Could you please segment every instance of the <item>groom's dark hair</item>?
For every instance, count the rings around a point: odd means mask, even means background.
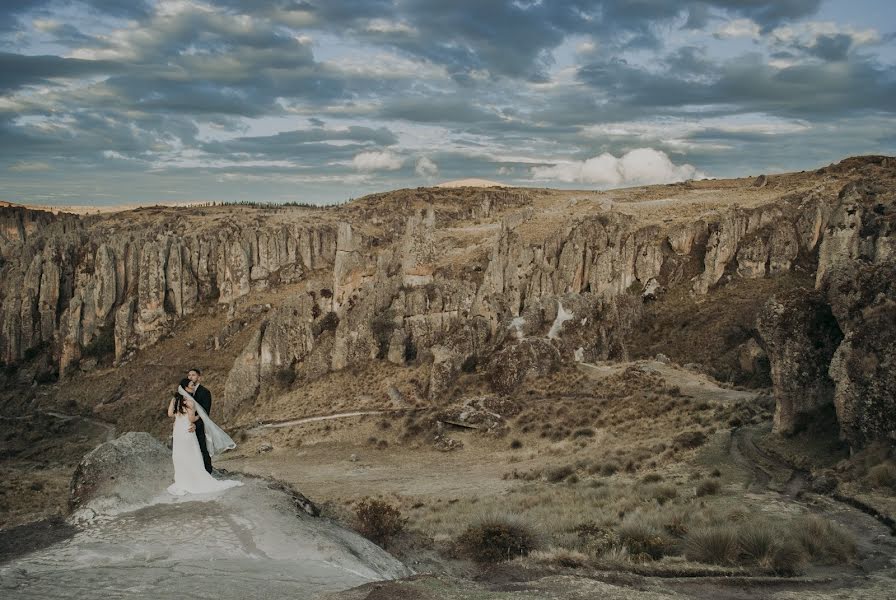
[[[188,370],[188,374],[191,371],[193,371],[197,373],[197,374],[201,376],[202,374],[201,370],[197,368],[192,368]]]

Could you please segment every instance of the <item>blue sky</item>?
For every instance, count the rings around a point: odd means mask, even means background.
[[[896,154],[896,19],[884,0],[253,0],[82,0],[6,0],[0,7],[0,199],[18,203],[95,205],[223,200],[337,202],[371,192],[473,177],[526,186],[594,189],[813,168],[854,154]]]

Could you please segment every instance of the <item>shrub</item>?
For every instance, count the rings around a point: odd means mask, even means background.
[[[370,323],[371,330],[379,348],[378,358],[384,358],[388,349],[391,337],[393,332],[396,327],[395,318],[395,313],[392,309],[388,309],[373,317]]]
[[[896,465],[890,462],[885,462],[872,467],[868,472],[868,479],[875,487],[884,488],[889,488],[896,491]]]
[[[795,520],[791,525],[791,534],[794,540],[799,543],[814,562],[829,564],[848,562],[855,555],[855,544],[850,535],[838,525],[817,516],[807,516]]]
[[[619,469],[619,464],[615,462],[609,462],[601,464],[599,471],[602,476],[611,476],[616,473]]]
[[[561,547],[553,547],[543,551],[533,551],[529,557],[542,563],[553,564],[563,567],[572,568],[580,568],[588,562],[588,556],[580,551]]]
[[[112,327],[105,327],[99,329],[96,336],[82,349],[82,356],[95,358],[99,360],[109,355],[114,353],[115,349],[114,335],[114,331]]]
[[[523,444],[519,439],[515,439],[511,441],[510,448],[513,449],[518,449],[522,448]]]
[[[296,381],[296,374],[292,367],[281,367],[275,373],[275,379],[280,386],[284,388],[289,388]]]
[[[618,529],[617,533],[621,544],[626,547],[629,553],[637,557],[646,556],[654,560],[661,559],[671,545],[669,538],[655,525],[647,521],[643,517],[637,516],[626,520]]]
[[[734,527],[727,525],[722,525],[711,527],[704,527],[690,532],[685,539],[685,555],[688,560],[709,564],[724,565],[734,564],[737,560],[739,552],[737,532]]]
[[[770,566],[774,553],[777,549],[777,541],[782,537],[781,532],[767,522],[755,520],[743,523],[738,527],[738,534],[737,539],[740,550],[740,555],[743,560],[762,566]]]
[[[400,510],[378,499],[363,498],[355,507],[355,514],[358,524],[358,532],[378,545],[385,547],[390,539],[403,531],[408,519],[402,517]]]
[[[799,573],[806,561],[806,556],[804,551],[800,545],[791,540],[783,540],[775,545],[772,551],[768,567],[773,573],[780,575],[794,575]]]
[[[546,480],[551,483],[557,483],[564,480],[575,472],[575,469],[570,465],[563,465],[565,466],[552,467],[545,470],[544,473]]]
[[[525,556],[537,549],[538,544],[536,535],[533,530],[517,518],[507,515],[491,515],[482,518],[467,528],[457,541],[459,549],[466,555],[477,562],[486,563],[491,563],[509,560],[518,556]]]
[[[659,484],[651,484],[646,486],[645,485],[644,496],[651,499],[656,500],[658,504],[662,505],[678,496],[678,489],[671,485]]]
[[[684,536],[690,529],[695,516],[692,505],[676,507],[666,511],[662,515],[662,524],[665,530],[672,535],[678,537]]]
[[[655,473],[649,473],[642,478],[642,483],[654,483],[662,481],[662,475]]]
[[[683,449],[691,449],[696,448],[702,445],[706,442],[706,437],[704,433],[700,431],[695,430],[693,431],[689,431],[679,434],[673,439],[673,443],[676,448]]]
[[[335,331],[338,327],[340,321],[338,315],[334,312],[329,312],[312,325],[312,334],[316,337],[327,331]]]
[[[715,480],[704,480],[696,487],[696,496],[700,497],[717,494],[721,488],[719,481]]]

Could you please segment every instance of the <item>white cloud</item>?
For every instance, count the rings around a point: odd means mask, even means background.
[[[595,41],[591,39],[587,39],[577,44],[576,49],[576,53],[580,55],[586,55],[595,53],[598,49],[598,45]]]
[[[819,36],[846,35],[850,37],[854,45],[864,45],[877,43],[881,41],[880,33],[876,30],[871,28],[861,30],[848,25],[841,25],[833,22],[813,21],[796,25],[779,27],[773,30],[770,35],[773,41],[784,44],[799,43],[811,47],[817,44]]]
[[[45,162],[38,162],[20,161],[8,167],[8,171],[19,172],[39,172],[51,170],[51,166]]]
[[[416,29],[405,22],[397,21],[392,21],[385,19],[377,18],[369,21],[365,28],[367,31],[377,33],[401,33],[410,35],[414,35],[418,33]]]
[[[531,173],[534,179],[586,183],[609,187],[666,183],[706,177],[691,164],[675,165],[664,152],[649,148],[640,148],[631,151],[618,158],[607,153],[582,161],[572,161],[560,162],[552,166],[532,167]]]
[[[400,169],[404,163],[404,159],[390,151],[373,151],[363,152],[355,156],[352,161],[352,164],[356,170],[366,172],[378,171],[382,170],[391,171]]]
[[[760,28],[758,24],[749,19],[736,19],[727,22],[714,32],[714,36],[719,39],[725,39],[746,37],[753,39],[758,39],[760,35]]]
[[[422,157],[416,162],[415,172],[422,177],[432,177],[438,174],[438,165],[427,157]]]

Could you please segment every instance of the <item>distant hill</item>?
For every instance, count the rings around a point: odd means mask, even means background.
[[[483,179],[471,178],[463,179],[450,181],[439,184],[435,187],[444,188],[475,187],[514,187],[503,183]]]

